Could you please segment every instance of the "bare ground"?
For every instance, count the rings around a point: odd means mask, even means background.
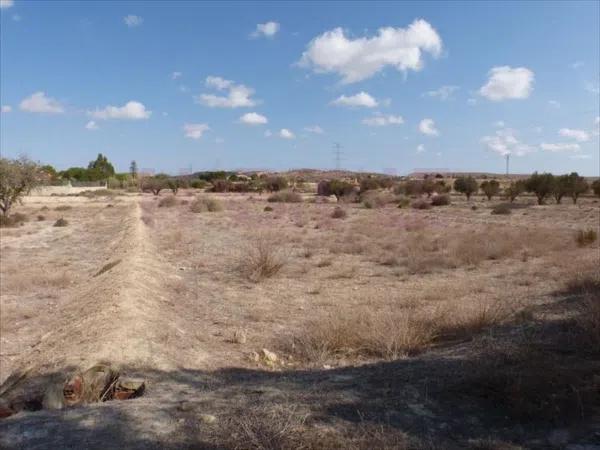
[[[577,229],[598,228],[599,206],[587,199],[582,205],[527,206],[508,216],[491,216],[487,202],[477,202],[477,211],[464,202],[427,211],[401,210],[391,206],[372,210],[346,204],[347,219],[331,219],[332,204],[277,204],[267,213],[264,198],[223,194],[223,212],[193,214],[185,204],[160,209],[152,197],[120,196],[115,199],[31,198],[21,210],[31,218],[22,228],[2,230],[0,380],[23,373],[22,385],[35,392],[73,368],[108,361],[119,366],[124,374],[143,376],[150,382],[145,396],[126,402],[109,402],[63,411],[23,411],[0,422],[3,448],[417,448],[541,448],[599,444],[600,360],[596,343],[583,340],[577,324],[581,296],[566,289],[566,283],[579,277],[598,277],[599,247],[577,248],[572,237]],[[347,342],[307,358],[299,349],[309,333],[358,315],[393,316],[400,310],[445,323],[437,337],[410,354],[368,351]],[[257,282],[247,278],[243,265],[259,242],[269,242],[283,266],[275,276]],[[259,355],[264,347],[278,354],[277,362],[268,362]],[[60,216],[70,221],[64,229],[50,226]],[[380,336],[367,336],[377,345],[389,343]],[[73,206],[66,211],[54,211],[58,204]],[[217,417],[209,424],[203,414]]]

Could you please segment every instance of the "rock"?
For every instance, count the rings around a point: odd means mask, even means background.
[[[247,340],[247,336],[245,331],[243,330],[236,330],[234,333],[233,338],[233,342],[240,344],[245,344]]]
[[[202,423],[207,424],[212,424],[216,422],[217,420],[216,416],[209,414],[200,414],[199,418]]]
[[[278,359],[277,355],[275,353],[263,348],[261,351],[262,353],[262,355],[265,360],[265,361],[273,363],[277,361]]]
[[[259,354],[256,352],[254,351],[250,353],[249,357],[252,361],[257,362],[259,362],[260,358]]]

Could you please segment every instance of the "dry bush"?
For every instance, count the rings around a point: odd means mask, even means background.
[[[491,214],[498,215],[507,215],[511,214],[511,209],[510,204],[503,203],[497,205],[492,208]]]
[[[442,195],[437,195],[431,198],[431,205],[434,206],[444,206],[449,205],[451,204],[451,200],[449,195],[445,194],[440,194]]]
[[[368,209],[385,207],[385,205],[396,202],[396,197],[393,193],[389,192],[366,191],[365,193],[361,195],[361,200],[364,207]]]
[[[38,221],[43,221],[45,220],[45,216],[41,215],[38,215],[37,218]]]
[[[12,227],[16,227],[21,225],[27,221],[27,216],[21,213],[15,213],[11,215],[0,215],[0,227],[5,227],[7,228]]]
[[[279,243],[272,236],[262,235],[257,238],[247,246],[244,252],[240,255],[239,270],[245,277],[254,282],[259,282],[264,279],[269,278],[277,274],[286,263],[287,257]]]
[[[301,359],[312,362],[320,362],[337,357],[372,357],[388,359],[394,359],[404,356],[418,354],[433,342],[436,336],[436,326],[426,318],[419,316],[412,311],[406,310],[401,313],[386,311],[374,312],[367,308],[350,312],[322,317],[310,323],[292,337],[290,342],[285,342],[283,348]]]
[[[53,226],[56,227],[65,227],[68,225],[68,221],[61,217],[55,222]]]
[[[222,211],[223,207],[221,203],[217,200],[209,197],[197,197],[190,205],[190,211],[194,213],[211,212],[215,212]]]
[[[331,215],[332,218],[345,218],[347,217],[347,213],[345,209],[338,207],[336,207],[333,211]]]
[[[302,202],[302,196],[296,192],[290,191],[281,191],[273,194],[267,198],[267,202],[275,202],[294,203],[298,203]]]
[[[447,303],[437,311],[440,340],[441,339],[468,338],[480,333],[486,329],[491,327],[500,325],[510,320],[515,315],[516,307],[512,303],[504,300],[491,302],[489,301],[467,302],[464,298],[457,301],[452,301]]]
[[[576,242],[579,247],[584,247],[593,244],[597,239],[597,232],[593,229],[586,230],[579,230],[575,237]]]
[[[55,211],[64,211],[71,210],[72,208],[72,206],[66,205],[60,205],[54,208]]]
[[[560,294],[575,298],[576,315],[575,320],[577,326],[581,333],[581,337],[584,345],[591,345],[600,350],[600,273],[596,272],[589,274],[581,274],[566,282],[564,290],[560,292]]]
[[[409,198],[402,196],[400,196],[398,200],[398,208],[406,208],[411,205],[409,204],[411,203]]]
[[[417,199],[411,204],[412,208],[417,209],[424,210],[429,209],[431,208],[431,204],[427,201],[423,199]]]
[[[274,209],[270,206],[265,206],[263,210],[263,211],[268,212],[272,212],[273,210]]]
[[[178,202],[174,195],[162,198],[161,198],[159,202],[158,203],[158,207],[171,207],[176,206]]]

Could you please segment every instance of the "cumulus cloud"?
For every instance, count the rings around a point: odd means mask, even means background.
[[[494,135],[489,136],[485,136],[480,140],[490,150],[504,156],[506,155],[513,154],[518,156],[522,156],[528,153],[535,151],[535,147],[523,143],[518,139],[514,130],[509,128],[505,128],[496,131]]]
[[[65,112],[63,106],[56,100],[46,96],[45,92],[39,91],[21,101],[19,108],[24,111],[28,112],[39,113],[57,114]]]
[[[436,90],[429,91],[424,93],[423,96],[426,97],[437,98],[440,100],[444,101],[452,98],[453,93],[459,89],[459,86],[445,85]]]
[[[109,105],[102,109],[97,109],[93,111],[88,111],[88,115],[94,118],[104,120],[113,119],[140,120],[147,119],[151,116],[152,112],[147,110],[142,103],[135,101],[130,101],[121,107]]]
[[[1,112],[4,113],[8,113],[12,111],[12,107],[9,105],[2,105],[1,108]]]
[[[530,70],[524,67],[512,68],[508,66],[499,66],[491,69],[488,74],[489,78],[486,84],[480,88],[479,93],[488,99],[494,101],[500,101],[510,99],[523,99],[528,97],[533,89],[534,73]]]
[[[584,130],[565,128],[561,128],[558,133],[560,136],[569,138],[573,139],[578,142],[585,142],[589,141],[590,137],[588,133]]]
[[[428,118],[424,118],[419,124],[419,131],[423,134],[431,136],[437,136],[439,135],[439,131],[435,128],[435,123],[432,119]]]
[[[257,24],[256,29],[251,35],[251,37],[267,37],[271,38],[275,36],[275,34],[279,31],[280,27],[279,23],[272,21],[270,21],[263,24]]]
[[[419,144],[417,147],[417,153],[420,153],[425,152],[425,146],[423,144]]]
[[[130,15],[125,16],[123,19],[124,23],[129,27],[136,27],[142,25],[143,21],[143,18],[139,16],[130,14]]]
[[[373,108],[378,106],[377,100],[367,93],[362,91],[352,96],[348,96],[342,95],[335,100],[330,103],[333,105],[339,106],[356,107],[362,107]]]
[[[247,113],[240,117],[239,121],[242,123],[249,125],[259,125],[266,124],[268,123],[268,119],[264,116],[255,112],[249,112],[251,113]]]
[[[257,102],[251,98],[254,93],[253,89],[247,87],[242,84],[235,84],[233,81],[224,79],[220,77],[208,76],[205,81],[206,86],[221,91],[227,90],[227,96],[221,96],[210,94],[205,94],[195,97],[195,101],[210,107],[228,108],[249,107],[255,106]]]
[[[195,123],[197,124],[190,123],[186,123],[183,127],[184,132],[186,137],[197,140],[200,139],[205,132],[211,130],[207,123]]]
[[[295,134],[289,130],[284,128],[279,131],[279,137],[283,138],[284,139],[293,139],[295,138]]]
[[[498,120],[500,121],[496,121],[493,125],[498,128],[504,128],[505,126],[505,125],[504,121]]]
[[[86,122],[88,123],[84,127],[88,130],[95,130],[99,129],[99,128],[95,121],[91,120],[93,121]]]
[[[541,143],[540,146],[542,150],[553,152],[563,152],[580,151],[580,146],[576,143]]]
[[[171,78],[173,80],[175,80],[181,77],[182,75],[182,73],[178,71],[174,71],[173,73],[172,71]]]
[[[9,8],[13,6],[14,5],[14,1],[12,0],[0,0],[0,9]]]
[[[305,131],[310,132],[316,134],[323,134],[324,132],[324,130],[318,125],[314,125],[312,126],[308,126],[304,128]]]
[[[362,120],[362,123],[369,126],[381,126],[396,125],[400,125],[404,123],[404,119],[400,116],[388,115],[377,114],[372,117],[366,118]]]
[[[394,67],[399,71],[405,72],[409,70],[417,71],[421,70],[424,64],[424,54],[428,53],[435,57],[440,55],[442,48],[442,41],[436,30],[426,20],[418,19],[413,22],[406,28],[383,27],[378,30],[377,34],[371,37],[360,37],[355,39],[346,36],[343,28],[338,28],[328,31],[313,39],[307,46],[299,62],[300,67],[312,68],[315,73],[337,73],[342,79],[342,83],[348,84],[368,79],[388,66]]]

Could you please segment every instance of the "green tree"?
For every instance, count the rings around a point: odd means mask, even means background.
[[[39,167],[36,163],[25,157],[21,157],[17,159],[0,158],[0,206],[3,216],[7,216],[12,206],[16,203],[22,201],[22,197],[28,194],[38,183],[40,179]]]
[[[539,174],[535,171],[525,182],[525,187],[526,191],[531,192],[535,194],[539,205],[543,205],[547,197],[554,192],[555,182],[555,178],[552,174],[548,173]]]
[[[481,189],[488,199],[488,201],[491,201],[492,197],[499,194],[500,190],[500,185],[498,181],[496,180],[486,180],[481,183],[480,187]]]
[[[569,175],[563,175],[555,177],[552,192],[552,194],[557,204],[561,204],[562,198],[569,193],[570,185],[570,179]]]
[[[571,198],[574,204],[576,204],[579,196],[586,193],[590,188],[589,184],[583,176],[579,176],[577,172],[573,172],[567,176],[567,193]]]
[[[460,177],[455,180],[454,185],[454,190],[461,193],[465,194],[468,201],[470,198],[473,193],[477,193],[478,189],[478,184],[476,180],[471,176],[466,177]]]
[[[130,164],[130,168],[129,172],[132,178],[137,178],[138,174],[138,169],[137,164],[135,160],[132,160]]]
[[[88,176],[91,181],[94,181],[107,179],[115,174],[115,170],[112,164],[108,161],[107,157],[99,153],[96,160],[90,162],[88,166]]]
[[[523,180],[520,180],[511,182],[509,186],[504,190],[505,195],[510,201],[512,204],[518,196],[522,194],[525,190],[525,186]]]

